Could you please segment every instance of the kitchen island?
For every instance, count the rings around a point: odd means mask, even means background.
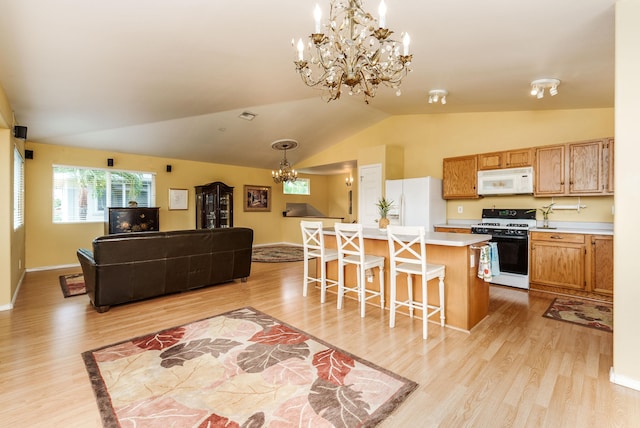
[[[489,283],[477,278],[477,264],[479,256],[479,247],[491,239],[491,235],[436,232],[428,232],[426,236],[427,258],[428,262],[446,265],[445,286],[445,322],[447,326],[466,331],[470,330],[487,316],[489,303]],[[390,284],[389,250],[386,232],[375,228],[365,228],[363,233],[365,253],[385,257],[385,308],[389,308]],[[407,298],[406,275],[399,275],[397,279],[397,296],[400,301]],[[326,248],[337,248],[334,228],[324,228]],[[439,299],[437,280],[429,281],[429,302],[436,305]],[[354,267],[348,267],[345,272],[345,279],[348,284],[355,284],[356,276]],[[337,278],[337,261],[329,262],[327,272],[328,278]],[[422,298],[418,281],[414,279],[414,296],[418,299]],[[366,282],[367,287],[377,288],[380,280],[374,277],[373,282]],[[370,299],[371,303],[379,306],[380,302],[376,299]],[[406,307],[396,312],[408,314]],[[357,299],[355,293],[345,296]],[[378,270],[374,269],[374,275],[378,276]]]

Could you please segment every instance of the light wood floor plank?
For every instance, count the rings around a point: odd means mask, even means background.
[[[381,426],[386,427],[575,427],[635,427],[640,422],[640,392],[612,384],[607,380],[613,354],[611,334],[542,317],[553,296],[534,296],[520,290],[491,286],[490,315],[468,333],[429,323],[429,341],[423,341],[421,320],[399,315],[394,329],[388,328],[388,313],[373,305],[367,306],[366,318],[360,318],[356,301],[346,299],[343,310],[337,311],[335,294],[329,294],[325,304],[321,306],[318,289],[311,289],[307,298],[302,297],[302,262],[253,264],[251,278],[245,283],[238,282],[116,307],[101,315],[91,308],[86,295],[63,299],[58,280],[60,274],[79,272],[78,268],[27,273],[13,310],[0,313],[0,425],[15,427],[100,427],[101,423],[94,395],[80,354],[85,351],[246,306],[252,306],[334,345],[418,382],[420,386]]]

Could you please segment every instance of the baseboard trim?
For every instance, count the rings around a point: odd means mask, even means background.
[[[19,280],[14,294],[13,295],[10,303],[5,305],[0,306],[0,312],[5,311],[11,310],[15,307],[15,303],[25,276],[27,271],[23,270],[21,276]]]
[[[26,273],[27,272],[46,271],[51,270],[63,269],[67,268],[80,267],[80,266],[79,262],[75,264],[60,265],[52,266],[47,266],[31,268],[26,269]]]
[[[622,386],[636,390],[640,391],[640,381],[623,376],[616,375],[613,366],[610,369],[610,382]]]

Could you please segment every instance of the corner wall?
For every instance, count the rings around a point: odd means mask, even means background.
[[[640,74],[640,62],[638,58],[638,41],[640,37],[640,1],[619,0],[616,4],[616,53],[615,74],[616,88],[615,92],[616,106],[616,137],[615,160],[616,168],[615,183],[616,217],[614,227],[615,237],[614,246],[614,349],[612,375],[612,382],[640,390],[640,342],[638,334],[640,323],[640,312],[637,307],[640,300],[640,287],[638,283],[638,244],[640,240],[640,232],[637,219],[640,212],[640,201],[638,197],[640,186],[640,170],[637,165],[640,154],[640,82],[637,78]]]

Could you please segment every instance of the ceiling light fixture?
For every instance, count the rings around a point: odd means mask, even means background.
[[[289,149],[293,149],[298,146],[298,142],[290,139],[283,139],[272,142],[271,147],[275,150],[280,150],[284,151],[284,155],[283,159],[280,163],[278,171],[272,171],[272,176],[275,183],[294,182],[297,180],[297,171],[293,170],[286,157],[286,151]]]
[[[252,121],[257,115],[254,113],[249,112],[247,111],[243,111],[238,117],[245,120],[250,121]]]
[[[437,89],[435,90],[431,90],[429,91],[429,95],[428,102],[431,103],[438,103],[438,100],[443,105],[447,103],[446,97],[448,96],[448,91],[446,90],[441,89]]]
[[[546,78],[542,79],[538,79],[531,82],[531,95],[539,99],[543,98],[545,89],[548,89],[550,95],[553,96],[557,95],[558,91],[558,87],[560,83],[560,80],[551,78]]]
[[[386,6],[384,0],[380,3],[378,20],[363,10],[361,0],[330,0],[329,22],[323,26],[321,22],[322,12],[317,4],[314,11],[315,30],[309,37],[305,53],[305,45],[301,38],[294,47],[297,49],[296,69],[306,85],[324,90],[323,98],[329,101],[340,99],[343,85],[347,87],[349,95],[363,94],[366,103],[375,96],[378,85],[382,83],[396,90],[396,96],[401,94],[400,85],[403,78],[407,75],[412,58],[409,54],[410,36],[406,33],[402,33],[402,43],[390,38],[393,32],[385,27]]]

